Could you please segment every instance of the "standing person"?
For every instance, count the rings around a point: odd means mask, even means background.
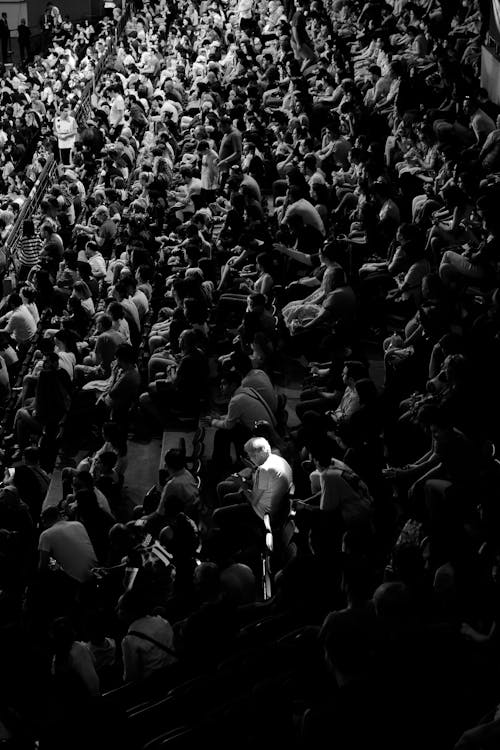
[[[34,222],[30,219],[23,221],[23,233],[19,249],[16,254],[20,264],[18,271],[18,281],[22,282],[26,280],[30,272],[39,262],[42,249],[42,242],[40,237],[35,231]]]
[[[60,160],[64,166],[71,166],[72,161],[71,157],[75,142],[77,133],[77,124],[75,118],[71,115],[69,104],[62,103],[60,113],[55,119],[54,126],[54,132],[57,138]]]
[[[221,176],[221,187],[224,185],[231,166],[235,165],[240,165],[242,152],[242,140],[240,131],[233,126],[231,118],[226,115],[221,118],[221,128],[223,135],[220,145],[219,152],[219,161],[218,165]]]
[[[218,156],[215,150],[210,147],[208,141],[202,139],[197,146],[197,150],[201,158],[201,197],[206,204],[210,204],[215,200],[219,181]]]
[[[10,32],[6,13],[2,13],[0,20],[0,40],[2,55],[2,60],[4,64],[9,61],[10,47]]]
[[[51,44],[55,32],[61,24],[62,20],[59,9],[50,2],[47,5],[41,21],[42,39],[42,53],[46,53]]]
[[[111,102],[109,116],[109,120],[110,128],[113,132],[115,136],[119,135],[123,122],[125,111],[125,102],[119,87],[110,87],[108,90],[111,98]]]
[[[30,61],[32,56],[31,51],[31,31],[26,22],[26,19],[21,19],[18,28],[18,42],[21,61],[23,64]]]

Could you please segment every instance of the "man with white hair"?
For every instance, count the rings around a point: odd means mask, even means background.
[[[277,527],[287,518],[290,507],[290,492],[293,482],[292,469],[285,459],[272,453],[270,443],[263,437],[253,437],[245,445],[245,451],[251,464],[255,467],[251,479],[243,481],[243,487],[237,492],[226,495],[223,501],[225,505],[215,511],[213,517],[215,524],[225,532],[246,532],[262,531],[264,515],[269,514],[272,526]]]

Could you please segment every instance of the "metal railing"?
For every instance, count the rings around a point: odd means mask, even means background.
[[[4,248],[8,265],[12,262],[15,251],[19,240],[22,235],[23,222],[28,219],[31,219],[37,211],[47,191],[49,185],[52,181],[56,167],[56,162],[54,156],[50,155],[38,178],[35,182],[26,200],[21,208],[15,223],[4,245]]]
[[[17,245],[22,235],[23,222],[33,217],[37,212],[57,169],[57,165],[54,157],[50,156],[21,209],[10,233],[3,247],[5,252],[7,270],[11,269]],[[129,17],[130,9],[128,5],[116,27],[114,37],[109,38],[105,53],[100,57],[93,74],[92,79],[88,82],[83,91],[81,100],[75,112],[75,118],[80,128],[85,124],[92,107],[92,96],[110,58],[114,52],[118,38],[123,34]]]
[[[92,77],[87,83],[83,90],[80,102],[75,111],[75,118],[79,127],[83,127],[87,119],[92,108],[92,96],[106,66],[115,49],[115,40],[109,39],[105,50],[98,61],[94,70]]]

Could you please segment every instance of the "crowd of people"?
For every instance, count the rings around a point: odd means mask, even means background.
[[[0,726],[12,747],[51,748],[117,744],[132,748],[187,747],[210,736],[218,745],[363,748],[494,748],[500,738],[498,657],[498,562],[500,557],[497,377],[500,373],[500,226],[495,205],[500,197],[500,110],[478,83],[483,6],[443,2],[220,0],[137,3],[95,90],[89,119],[79,128],[72,109],[106,42],[110,22],[61,48],[55,43],[24,79],[17,70],[4,83],[5,111],[37,106],[44,123],[53,122],[53,137],[43,142],[60,165],[35,217],[26,221],[13,259],[17,281],[0,318],[0,376],[5,477],[0,492],[0,611],[3,684]],[[178,446],[167,450],[155,484],[134,509],[127,502],[128,439],[150,442],[165,433],[186,433]],[[13,166],[4,176],[6,213],[26,200],[29,171]],[[61,497],[48,491],[55,465],[62,469]]]
[[[22,32],[23,27],[29,31],[25,21],[20,25],[19,38],[21,58],[18,64],[9,63],[3,67],[0,97],[0,193],[1,197],[0,232],[2,243],[7,240],[25,201],[31,197],[34,187],[56,146],[63,146],[63,140],[72,148],[76,134],[76,123],[74,115],[80,104],[84,90],[92,79],[98,63],[107,52],[109,33],[117,19],[104,19],[94,28],[88,19],[74,24],[66,17],[63,21],[58,10],[50,31],[44,31],[45,46],[42,54],[32,55],[30,37]],[[49,3],[46,10],[48,14],[56,7]],[[71,131],[64,125],[68,119],[71,123]],[[2,257],[2,268],[7,258]],[[65,121],[60,125],[61,118]]]

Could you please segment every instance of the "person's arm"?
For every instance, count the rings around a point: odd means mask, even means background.
[[[73,666],[75,671],[86,686],[89,693],[92,697],[98,697],[100,694],[100,687],[99,678],[96,672],[92,657],[87,647],[82,646],[78,653],[78,657],[72,660]]]
[[[240,409],[239,405],[238,400],[233,397],[229,403],[229,407],[226,416],[221,419],[214,419],[212,423],[214,427],[218,427],[224,430],[231,430],[240,420]]]
[[[330,313],[326,309],[322,308],[321,310],[315,318],[305,324],[300,326],[298,330],[303,331],[309,330],[319,326],[325,323],[330,322],[331,318]]]
[[[38,568],[39,572],[43,572],[47,570],[49,565],[50,555],[49,551],[44,549],[39,549],[39,557]]]
[[[476,630],[467,623],[462,623],[460,633],[464,636],[469,640],[471,640],[478,644],[484,644],[490,642],[493,638],[496,632],[496,622],[493,622],[488,633],[486,634],[481,633]]]
[[[296,261],[308,266],[312,267],[313,263],[311,255],[302,252],[293,248],[290,248],[280,243],[274,243],[273,247],[275,251],[287,256]]]
[[[140,665],[140,660],[138,652],[133,646],[133,642],[129,636],[125,636],[122,641],[123,678],[124,682],[131,682],[139,680],[141,676]]]

